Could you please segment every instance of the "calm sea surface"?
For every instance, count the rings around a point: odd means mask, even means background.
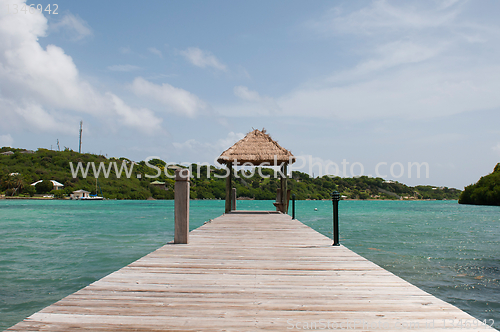
[[[173,201],[52,201],[0,200],[0,330],[7,328],[37,311],[145,255],[173,239]],[[455,201],[340,201],[340,242],[361,255],[432,294],[459,307],[481,320],[494,319],[496,328],[500,329],[500,207],[470,206],[460,205]],[[332,203],[327,201],[296,201],[297,219],[331,238],[332,229]],[[191,201],[190,224],[192,230],[223,213],[224,201]],[[238,209],[257,210],[273,210],[272,201],[238,201]]]

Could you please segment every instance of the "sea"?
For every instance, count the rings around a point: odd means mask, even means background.
[[[174,201],[130,201],[0,200],[0,332],[47,306],[153,251],[174,238]],[[339,201],[340,242],[346,247],[435,296],[460,308],[482,321],[493,322],[496,329],[500,329],[500,207],[460,205],[455,201]],[[296,218],[326,236],[332,237],[332,201],[296,201]],[[190,228],[194,229],[224,212],[224,200],[196,200],[190,202]],[[272,201],[237,201],[237,208],[243,210],[273,210]]]

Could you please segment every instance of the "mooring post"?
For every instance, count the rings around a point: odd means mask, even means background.
[[[295,219],[295,199],[296,195],[294,194],[292,194],[292,219]]]
[[[231,205],[231,211],[235,211],[236,209],[236,199],[237,195],[236,188],[232,188],[232,192]]]
[[[339,237],[338,216],[338,203],[340,199],[340,193],[337,191],[335,191],[331,194],[333,206],[333,246],[337,246],[340,245],[339,242]]]
[[[174,210],[175,218],[175,223],[174,244],[187,244],[189,235],[189,209],[190,181],[189,183],[190,174],[188,169],[178,169],[175,173],[174,201],[175,212]]]

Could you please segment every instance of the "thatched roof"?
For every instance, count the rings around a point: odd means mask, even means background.
[[[290,151],[287,150],[282,147],[268,135],[264,128],[262,131],[255,129],[243,138],[221,154],[217,161],[222,164],[233,163],[236,158],[237,164],[250,163],[255,166],[260,165],[265,162],[269,163],[271,166],[275,164],[275,155],[278,165],[284,162],[289,162],[292,156],[291,163],[295,162],[295,159]]]

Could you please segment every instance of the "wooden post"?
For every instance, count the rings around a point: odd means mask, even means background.
[[[236,209],[236,199],[237,195],[236,188],[232,188],[232,196],[231,207],[231,211],[235,211]]]
[[[190,175],[188,169],[179,169],[175,171],[175,179],[174,196],[175,200],[174,204],[175,210],[175,223],[174,244],[187,244],[189,235],[189,209],[190,187],[189,179]]]
[[[283,213],[287,213],[287,178],[286,174],[287,168],[285,163],[281,168],[281,170],[284,175],[284,177],[280,175],[281,179],[280,181],[281,197],[280,203],[283,205],[281,205],[282,209],[281,212]]]
[[[277,192],[276,201],[277,202],[273,203],[275,205],[276,209],[277,212],[281,212],[281,200],[282,202],[281,195],[281,189],[279,188],[277,188]]]
[[[229,162],[226,166],[228,167],[228,175],[226,178],[226,190],[225,209],[225,213],[229,213],[231,210],[231,198],[232,178],[232,172],[233,174],[232,166]]]

